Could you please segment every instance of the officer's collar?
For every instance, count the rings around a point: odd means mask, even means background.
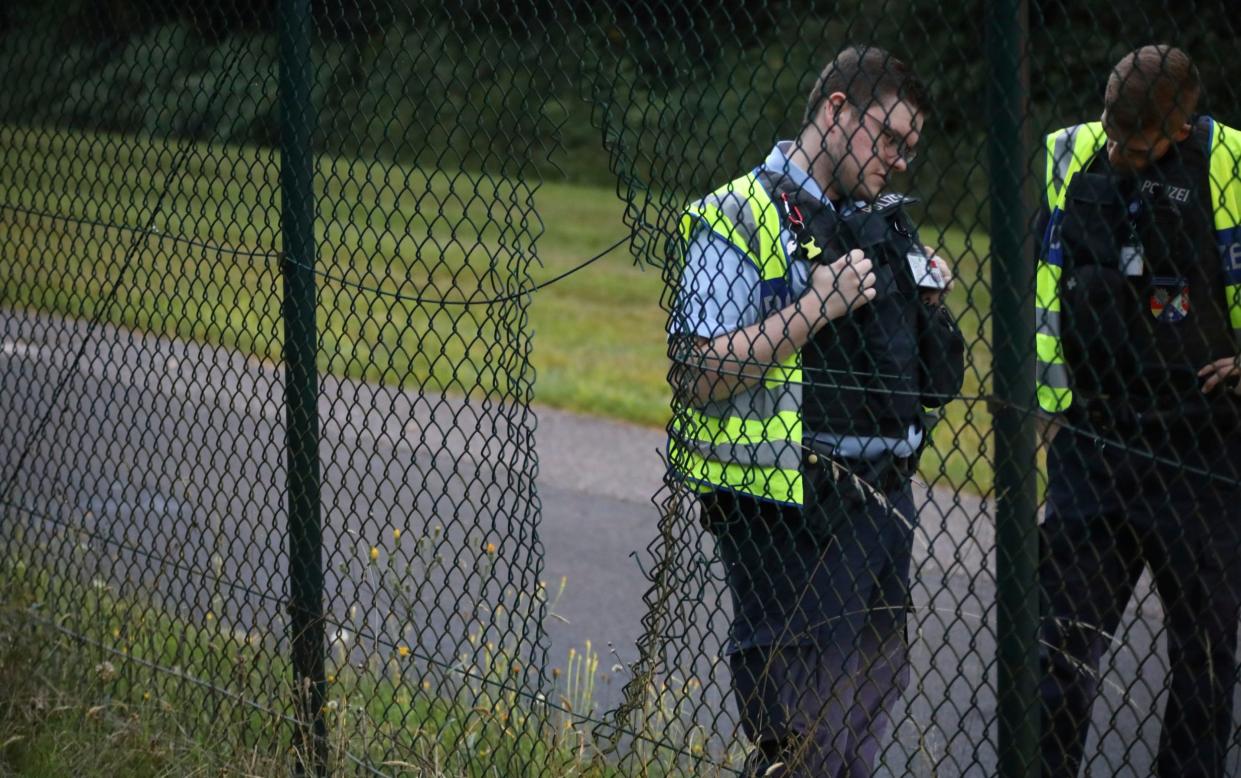
[[[866,203],[862,201],[854,201],[851,205],[842,209],[826,197],[818,183],[809,174],[790,159],[789,154],[793,146],[794,140],[783,140],[776,143],[761,167],[774,175],[786,177],[793,186],[802,190],[809,196],[818,200],[834,210],[850,211],[866,207]]]
[[[808,195],[830,206],[833,204],[825,197],[820,185],[809,174],[790,159],[789,154],[793,147],[794,141],[784,140],[776,143],[763,164],[763,168],[775,175],[786,177],[793,186],[802,190]]]

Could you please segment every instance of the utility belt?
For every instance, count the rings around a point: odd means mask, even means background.
[[[806,480],[807,499],[803,507],[766,503],[752,496],[718,488],[701,496],[704,508],[701,517],[703,528],[712,533],[728,532],[735,519],[759,518],[790,531],[805,532],[816,541],[827,544],[851,521],[871,521],[862,512],[868,504],[887,503],[889,495],[898,494],[906,489],[917,466],[917,457],[899,457],[887,452],[877,458],[865,460],[833,456],[829,450],[811,447],[803,455],[803,476]],[[753,529],[747,526],[743,531],[749,536]]]
[[[906,438],[910,425],[924,424],[925,414],[919,410],[908,418],[887,417],[875,419],[865,418],[870,414],[863,412],[862,417],[844,417],[831,414],[822,414],[814,420],[813,429],[824,430],[836,434],[863,437],[879,437],[901,439]],[[871,388],[854,389],[850,387],[840,389],[840,394],[853,393],[884,396],[882,390]]]
[[[829,447],[809,442],[803,461],[803,473],[812,489],[822,489],[826,494],[849,503],[863,503],[876,497],[899,492],[905,489],[918,466],[918,456],[902,457],[887,450],[873,458],[850,458],[837,456]]]
[[[1217,434],[1241,431],[1241,404],[1226,387],[1219,387],[1215,395],[1161,395],[1144,398],[1130,397],[1121,398],[1104,395],[1076,396],[1065,417],[1071,424],[1114,439],[1155,438],[1172,443],[1197,441],[1208,428]]]

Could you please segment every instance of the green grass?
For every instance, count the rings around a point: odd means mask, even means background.
[[[957,281],[947,303],[958,316],[958,323],[966,340],[966,373],[960,399],[953,401],[943,409],[943,417],[933,432],[933,443],[924,450],[920,469],[922,477],[929,484],[959,488],[985,494],[993,484],[992,456],[989,451],[992,418],[986,403],[979,398],[990,384],[991,363],[989,314],[991,303],[989,280],[980,277],[989,257],[990,244],[988,235],[980,233],[967,234],[959,230],[936,231],[925,227],[921,232],[924,241],[939,248],[952,263]]]
[[[588,268],[535,293],[528,311],[529,341],[512,335],[523,309],[514,303],[465,307],[424,305],[319,279],[320,368],[335,374],[439,391],[528,396],[547,405],[659,427],[669,417],[661,276],[657,270],[636,268],[623,248]],[[338,278],[402,295],[441,298],[503,296],[527,275],[535,282],[563,273],[624,235],[622,204],[609,188],[545,184],[534,195],[520,182],[455,171],[432,171],[390,163],[320,157],[318,164],[320,270]],[[142,225],[166,186],[169,193],[155,221],[158,230],[247,251],[267,251],[278,245],[278,157],[271,149],[196,145],[181,175],[170,177],[178,144],[159,139],[10,127],[0,129],[0,202],[110,223]],[[282,345],[281,278],[275,258],[228,255],[164,238],[150,238],[126,271],[108,322],[235,348],[261,359],[279,360]],[[0,304],[91,317],[121,270],[133,234],[5,212],[0,215]],[[937,447],[924,456],[925,480],[980,491],[990,489],[991,468],[982,448],[991,420],[982,403],[955,401],[934,436]],[[972,348],[965,395],[975,397],[988,378],[990,358],[981,332],[990,297],[978,276],[989,250],[985,235],[924,229],[924,239],[942,241],[960,280],[952,299]],[[528,355],[538,376],[519,370]]]
[[[535,224],[523,230],[521,222],[532,218],[524,186],[475,174],[429,173],[413,168],[323,158],[320,162],[319,269],[336,277],[406,295],[435,298],[494,297],[506,294],[525,266],[534,282],[562,273],[625,235],[619,201],[606,189],[555,185],[542,186],[535,201],[543,232],[536,242],[541,266],[531,262]],[[538,402],[659,426],[668,414],[659,272],[636,269],[623,248],[581,272],[538,292],[529,311]],[[321,368],[341,375],[449,391],[522,392],[511,378],[529,346],[507,334],[518,306],[438,307],[400,300],[320,279]],[[154,237],[129,268],[110,321],[163,334],[227,345],[269,360],[279,359],[282,344],[281,281],[276,262],[265,257],[236,257]],[[166,185],[177,146],[165,140],[0,128],[0,196],[5,204],[137,226]],[[0,219],[0,242],[5,251],[0,304],[29,306],[76,316],[91,316],[118,271],[133,235],[5,212]],[[249,148],[197,146],[182,176],[172,180],[156,229],[245,250],[266,250],[276,245],[278,158],[271,151]]]
[[[295,698],[286,644],[275,634],[227,627],[217,618],[198,626],[169,612],[144,596],[140,585],[125,593],[19,562],[0,563],[0,713],[0,773],[31,776],[288,775],[296,762],[290,702]],[[600,657],[587,644],[584,652],[570,651],[567,667],[551,693],[556,707],[547,707],[513,689],[519,670],[500,647],[482,646],[449,668],[416,670],[413,658],[399,649],[330,658],[325,719],[332,774],[356,774],[359,759],[384,768],[387,774],[440,778],[486,778],[529,775],[544,778],[615,778],[633,773],[619,765],[639,765],[642,775],[716,774],[697,759],[647,747],[604,758],[591,737],[591,723],[567,711],[591,713]],[[699,727],[683,724],[676,704],[651,691],[644,721],[656,722],[667,743],[679,743],[678,734],[700,753],[707,734]]]
[[[0,775],[53,776],[139,776],[236,773],[273,774],[280,765],[292,763],[280,746],[292,740],[280,721],[226,698],[214,698],[184,679],[214,670],[204,678],[261,699],[289,684],[285,661],[229,634],[176,621],[157,610],[115,596],[106,588],[55,577],[20,562],[0,565],[0,681],[5,689],[0,716]],[[151,673],[142,661],[177,669],[177,673]],[[100,645],[71,638],[68,631],[83,634]]]

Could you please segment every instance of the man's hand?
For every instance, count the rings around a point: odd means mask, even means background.
[[[830,264],[812,266],[809,284],[821,307],[822,316],[829,320],[839,318],[865,305],[876,297],[875,283],[877,279],[872,271],[873,263],[860,249],[854,249]]]
[[[1199,378],[1206,378],[1202,387],[1202,393],[1209,393],[1221,384],[1233,383],[1232,390],[1234,394],[1241,395],[1241,371],[1238,357],[1225,357],[1203,367],[1198,373]]]
[[[1037,434],[1036,445],[1041,446],[1050,446],[1054,438],[1063,426],[1057,417],[1046,415],[1039,415],[1036,420],[1036,428]]]
[[[944,297],[951,289],[955,278],[948,262],[944,259],[930,245],[923,245],[927,258],[928,268],[935,268],[940,274],[944,282],[942,290],[921,290],[922,300],[929,305],[939,305]]]
[[[811,270],[808,289],[797,299],[758,322],[711,339],[700,338],[695,341],[690,363],[674,365],[674,369],[693,371],[690,375],[676,380],[673,384],[691,387],[686,401],[700,405],[712,400],[720,400],[761,381],[767,371],[801,349],[828,320],[838,318],[866,304],[876,296],[875,279],[871,261],[859,250],[853,250],[829,265],[815,265]],[[677,354],[669,353],[676,362]]]

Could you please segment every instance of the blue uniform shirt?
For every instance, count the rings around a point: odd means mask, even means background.
[[[755,324],[804,294],[808,287],[809,264],[801,259],[790,260],[784,296],[763,297],[758,270],[750,260],[729,242],[711,230],[698,229],[687,248],[681,284],[677,294],[675,312],[670,326],[671,334],[688,335],[711,338]],[[922,440],[921,430],[911,425],[905,438],[838,436],[807,430],[806,439],[830,448],[838,455],[850,458],[876,458],[888,452],[905,457],[913,456]],[[779,141],[762,164],[766,169],[787,175],[793,182],[830,207],[834,207],[811,176],[788,158],[793,141]],[[793,236],[782,229],[780,242],[785,245]]]

